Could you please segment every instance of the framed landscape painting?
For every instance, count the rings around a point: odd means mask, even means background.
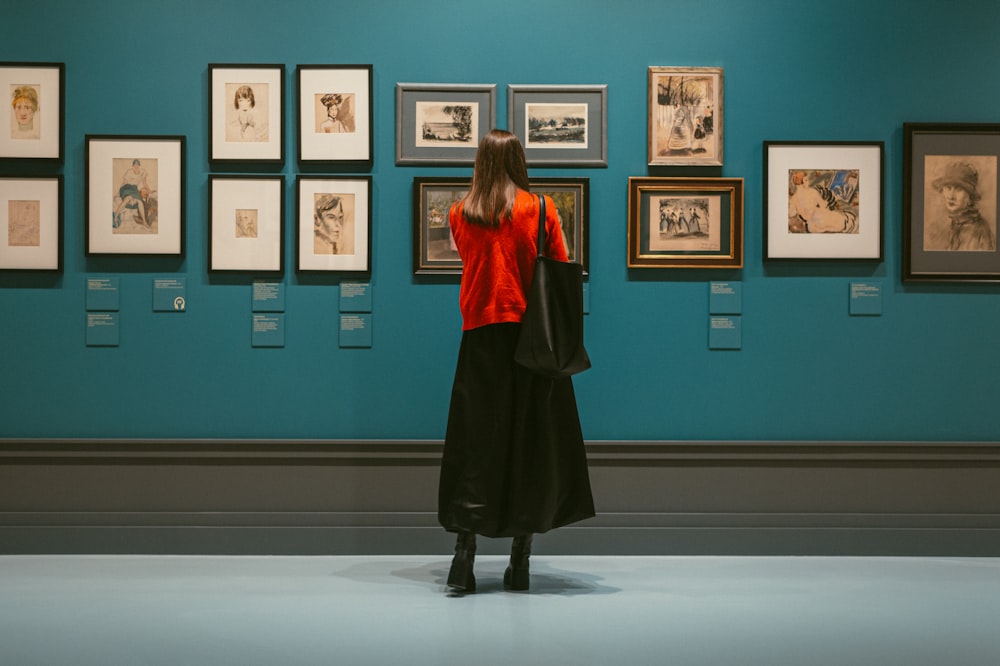
[[[396,87],[396,165],[409,165],[472,166],[479,141],[496,124],[496,86],[492,84],[480,84],[462,85],[398,83]]]
[[[520,140],[525,150],[527,163],[531,166],[607,167],[607,85],[509,85],[508,90],[508,127]]]

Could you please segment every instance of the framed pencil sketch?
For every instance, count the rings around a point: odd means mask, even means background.
[[[1000,124],[905,123],[904,129],[903,230],[903,281],[1000,281],[1000,254],[997,250],[998,190],[1000,178]]]
[[[0,176],[0,255],[0,270],[25,270],[62,271],[63,237],[63,210],[62,205],[63,175],[41,177],[21,176]]]
[[[763,258],[767,260],[882,260],[884,230],[883,211],[884,144],[880,142],[787,142],[767,141],[763,143],[764,203]]]
[[[371,176],[321,177],[297,176],[297,270],[303,272],[371,272],[371,233],[372,229],[371,196]]]
[[[284,268],[284,204],[285,178],[281,175],[209,175],[209,271],[245,271],[282,273]]]
[[[413,269],[415,274],[461,274],[463,266],[450,231],[449,214],[451,206],[467,194],[471,181],[470,177],[415,177],[413,183]],[[555,204],[563,230],[564,240],[570,260],[580,263],[586,273],[589,263],[589,178],[532,178],[529,182],[532,194],[549,195]]]
[[[520,140],[525,150],[527,164],[535,166],[607,167],[607,85],[508,85],[508,127]]]
[[[0,90],[7,101],[0,119],[0,159],[9,158],[38,159],[64,161],[65,63],[31,63],[1,62],[0,67]]]
[[[86,155],[87,167],[85,184],[87,220],[86,254],[184,255],[184,170],[185,136],[126,136],[86,135]]]
[[[280,164],[284,162],[284,66],[279,64],[209,64],[210,162],[217,164],[229,162],[255,162]]]
[[[472,166],[479,141],[496,124],[496,86],[492,84],[476,84],[464,85],[396,83],[396,165]]]
[[[297,70],[298,92],[297,102],[299,119],[298,144],[298,163],[327,163],[371,167],[373,160],[373,148],[372,65],[298,65]]]
[[[648,165],[704,166],[723,166],[723,69],[718,67],[670,67],[650,66],[648,72]]]
[[[630,177],[628,185],[628,268],[741,268],[743,264],[744,192],[742,178],[678,178]]]

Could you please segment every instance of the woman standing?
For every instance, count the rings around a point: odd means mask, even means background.
[[[571,378],[553,380],[536,375],[514,362],[514,353],[532,279],[537,248],[539,206],[537,197],[530,193],[524,150],[514,134],[493,129],[480,142],[469,194],[450,209],[450,227],[463,264],[460,297],[463,331],[452,392],[439,485],[439,523],[458,537],[447,585],[457,592],[475,592],[473,568],[477,535],[514,538],[504,582],[506,589],[528,590],[528,564],[532,535],[595,516],[583,440]],[[569,260],[555,204],[546,199],[546,255],[564,261]]]

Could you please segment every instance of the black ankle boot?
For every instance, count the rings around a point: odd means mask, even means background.
[[[528,590],[530,585],[529,576],[529,557],[531,552],[532,534],[513,538],[510,561],[504,575],[504,587],[509,590],[524,591]]]
[[[448,575],[447,584],[453,591],[468,593],[475,592],[476,583],[473,571],[476,548],[476,535],[472,532],[459,532],[455,548],[455,554]]]

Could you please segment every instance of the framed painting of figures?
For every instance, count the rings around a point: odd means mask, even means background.
[[[496,86],[492,84],[459,85],[398,83],[396,87],[396,165],[472,166],[479,141],[496,124]]]
[[[908,281],[967,281],[990,282],[1000,281],[1000,254],[997,243],[998,222],[1000,208],[1000,124],[906,123],[903,128],[904,149],[903,198],[903,280]]]
[[[701,166],[723,166],[723,69],[716,67],[670,67],[650,66],[648,70],[648,165]]]
[[[742,178],[683,178],[629,177],[628,200],[628,268],[741,268],[743,264],[744,193]]]
[[[185,136],[111,136],[87,135],[86,140],[86,201],[87,225],[86,254],[184,255],[184,172]]]
[[[763,143],[764,202],[763,259],[768,260],[883,260],[883,164],[884,146],[882,142],[820,142],[816,143],[767,141]]]
[[[0,116],[0,158],[50,160],[63,161],[65,67],[64,63],[28,63],[4,62],[0,65],[0,90],[7,101]]]

